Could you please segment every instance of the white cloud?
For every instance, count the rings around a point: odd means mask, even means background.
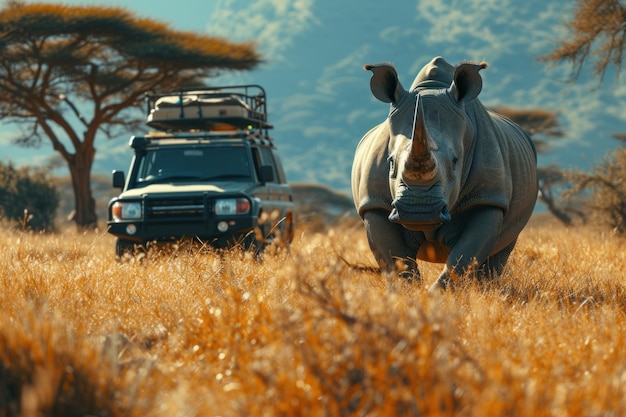
[[[281,98],[278,103],[280,118],[277,122],[282,128],[291,129],[302,129],[302,126],[306,126],[306,130],[301,130],[310,136],[326,130],[328,121],[315,117],[314,109],[322,103],[327,106],[341,107],[341,103],[347,98],[341,96],[348,86],[363,82],[363,78],[356,75],[362,71],[361,66],[354,63],[361,62],[367,50],[367,45],[356,49],[352,52],[342,57],[337,61],[326,64],[316,73],[311,74],[311,79],[302,80],[299,84],[298,91]],[[351,109],[344,109],[345,115],[346,123],[350,123],[349,116]]]
[[[331,138],[340,136],[344,134],[340,126],[329,127],[321,125],[305,125],[300,129],[304,137],[312,138],[327,137]]]
[[[258,0],[251,2],[244,0],[221,0],[217,4],[207,24],[207,29],[209,33],[237,41],[255,41],[258,45],[261,52],[275,62],[285,60],[284,51],[292,46],[296,37],[301,35],[319,23],[313,12],[314,0]]]
[[[346,116],[347,121],[349,125],[351,125],[355,124],[358,120],[363,119],[368,117],[370,112],[367,111],[363,108],[358,108],[358,109],[348,112]]]
[[[384,27],[379,33],[379,37],[382,42],[395,44],[400,43],[407,39],[416,39],[421,36],[421,32],[419,30],[412,27],[405,27],[394,25],[395,26]]]
[[[453,55],[462,54],[464,59],[487,60],[493,56],[518,54],[533,55],[539,54],[538,45],[551,47],[554,40],[563,38],[564,33],[561,25],[565,17],[569,15],[571,6],[566,6],[560,1],[558,5],[537,0],[526,0],[526,3],[533,3],[533,8],[512,0],[505,1],[495,0],[444,0],[437,2],[417,2],[417,21],[422,23],[421,27],[426,29],[422,36],[426,42],[432,45],[443,45],[445,53]],[[547,52],[544,48],[541,53]]]

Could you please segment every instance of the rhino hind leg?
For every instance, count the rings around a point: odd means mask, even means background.
[[[388,272],[398,271],[402,277],[409,279],[420,279],[419,273],[415,259],[417,252],[404,243],[404,228],[400,225],[392,223],[388,220],[389,212],[385,210],[379,209],[377,210],[369,210],[364,213],[363,219],[370,248],[376,259],[380,267],[381,271]]]

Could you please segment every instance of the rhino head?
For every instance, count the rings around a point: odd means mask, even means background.
[[[465,103],[477,97],[482,88],[482,79],[478,72],[488,64],[465,63],[454,67],[441,58],[436,58],[419,73],[409,92],[404,89],[393,66],[389,64],[365,65],[365,69],[373,73],[370,83],[371,91],[376,98],[390,104],[388,124],[390,134],[389,149],[389,180],[393,202],[389,221],[403,225],[408,230],[423,231],[431,230],[451,220],[450,210],[458,200],[463,180],[464,167],[471,163],[471,152],[474,138],[472,126],[464,110]]]

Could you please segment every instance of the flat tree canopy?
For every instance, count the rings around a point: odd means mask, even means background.
[[[610,65],[614,65],[618,74],[621,68],[623,53],[626,42],[626,7],[618,0],[578,0],[573,18],[566,25],[569,32],[567,38],[560,40],[556,48],[548,54],[539,58],[543,61],[555,63],[564,61],[568,61],[573,65],[572,80],[578,79],[585,62],[589,60],[593,61],[594,69],[593,74],[601,79]]]
[[[138,113],[126,110],[141,105],[144,93],[168,91],[172,88],[199,84],[225,70],[249,70],[256,67],[261,61],[253,43],[233,43],[221,38],[170,29],[166,24],[149,19],[139,18],[124,8],[95,6],[72,6],[57,4],[10,1],[0,12],[0,115],[4,122],[17,122],[22,133],[15,141],[25,146],[32,146],[48,141],[68,164],[75,194],[75,221],[79,227],[94,227],[97,221],[94,201],[89,182],[95,151],[94,142],[97,136],[114,137],[119,128],[130,129],[143,122]]]

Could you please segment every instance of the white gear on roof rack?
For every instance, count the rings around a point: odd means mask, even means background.
[[[216,87],[207,87],[177,90],[169,93],[146,95],[147,111],[147,124],[151,127],[163,131],[223,131],[247,129],[253,128],[265,131],[274,127],[267,122],[266,97],[265,91],[260,85],[247,85]]]

